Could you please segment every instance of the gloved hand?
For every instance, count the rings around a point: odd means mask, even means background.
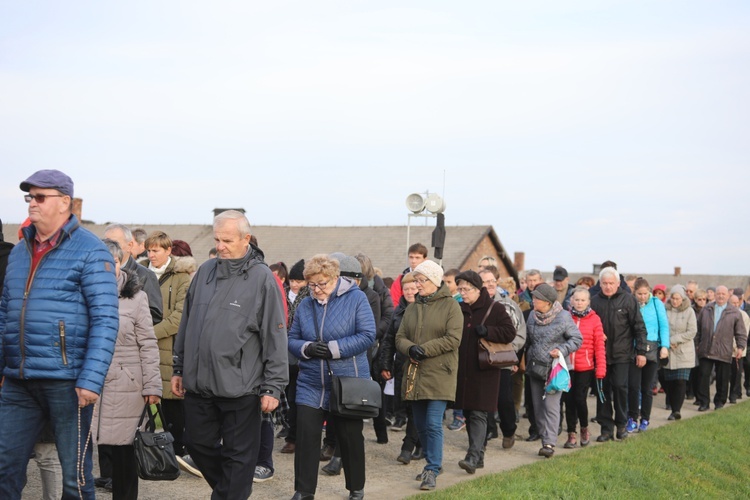
[[[420,361],[426,358],[425,352],[424,351],[420,346],[414,345],[409,348],[409,357],[415,361]]]
[[[486,338],[488,334],[487,326],[483,325],[478,325],[473,328],[474,333],[481,338]]]
[[[327,343],[320,341],[315,342],[311,343],[304,349],[304,353],[307,357],[311,358],[332,359],[332,353],[328,347]]]

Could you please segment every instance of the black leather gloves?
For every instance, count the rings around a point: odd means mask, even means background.
[[[309,344],[304,350],[304,354],[309,358],[333,359],[333,355],[328,347],[327,343],[321,341],[317,341]]]
[[[473,328],[474,333],[481,338],[486,338],[488,334],[488,331],[486,326],[482,325],[478,325]]]
[[[415,345],[410,347],[408,353],[409,353],[409,357],[415,361],[420,361],[426,358],[425,351],[419,346]]]

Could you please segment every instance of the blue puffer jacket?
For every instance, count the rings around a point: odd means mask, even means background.
[[[311,296],[304,299],[297,308],[289,335],[289,352],[300,359],[300,370],[297,381],[296,403],[307,406],[328,410],[331,384],[325,360],[305,357],[303,350],[310,343],[321,338],[316,332],[315,321],[316,316],[318,325],[317,331],[328,344],[333,356],[329,362],[334,375],[364,378],[370,378],[370,370],[366,354],[367,349],[374,343],[376,336],[376,326],[372,310],[365,295],[353,281],[348,278],[340,278],[326,305],[322,305]]]
[[[93,234],[80,226],[76,217],[72,216],[63,227],[63,233],[56,246],[43,257],[31,279],[27,298],[23,299],[30,271],[32,243],[36,233],[34,225],[24,228],[24,243],[15,246],[10,256],[0,306],[0,370],[4,376],[19,379],[43,379],[76,380],[76,386],[99,394],[111,361],[118,332],[118,292],[114,270],[114,260],[104,244]]]
[[[644,305],[640,306],[640,311],[647,330],[647,340],[653,342],[658,342],[659,347],[670,348],[669,320],[666,313],[665,305],[656,297],[650,296],[649,300]]]

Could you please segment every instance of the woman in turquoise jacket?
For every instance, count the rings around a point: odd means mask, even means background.
[[[648,429],[653,400],[652,388],[656,380],[656,376],[659,366],[659,360],[668,358],[668,350],[670,345],[669,334],[669,323],[664,305],[661,300],[652,295],[649,283],[644,278],[638,278],[634,285],[634,293],[640,307],[640,311],[647,329],[647,348],[646,353],[647,363],[640,369],[634,363],[630,365],[629,372],[628,395],[628,415],[627,432],[643,432]],[[640,424],[637,422],[640,415]]]

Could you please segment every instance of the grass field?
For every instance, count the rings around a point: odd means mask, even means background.
[[[475,480],[464,482],[428,495],[430,499],[547,498],[578,499],[604,498],[651,499],[674,498],[750,498],[750,406],[736,405],[649,431],[641,435],[633,435],[623,442],[611,442],[600,446],[590,447],[565,456],[558,456],[506,472],[484,476]]]

